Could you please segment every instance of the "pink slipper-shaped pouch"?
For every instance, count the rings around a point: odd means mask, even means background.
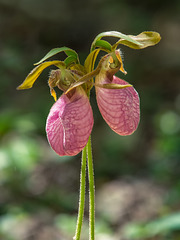
[[[82,87],[78,87],[73,89],[73,93],[71,92],[67,94],[63,94],[54,104],[50,110],[47,120],[46,127],[46,131],[48,140],[52,148],[55,152],[61,156],[68,155],[75,155],[79,153],[86,145],[89,137],[92,130],[93,124],[93,116],[92,109],[90,105],[89,100],[85,92]]]
[[[128,87],[120,89],[107,89],[96,86],[96,93],[97,103],[100,111],[104,119],[111,129],[120,135],[129,135],[133,133],[136,129],[138,125],[140,118],[139,97],[137,91],[132,87]],[[109,83],[124,85],[128,84],[126,81],[122,80],[114,75],[111,82],[107,76],[103,77],[99,74],[96,78],[96,84],[111,84]]]

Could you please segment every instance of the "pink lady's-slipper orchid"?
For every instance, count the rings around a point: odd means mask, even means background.
[[[75,155],[79,153],[85,146],[91,133],[93,125],[93,116],[92,109],[90,105],[88,97],[83,88],[80,86],[67,93],[68,94],[63,94],[54,104],[51,109],[47,119],[46,127],[46,131],[49,143],[54,151],[61,156],[66,155]]]
[[[62,95],[53,106],[51,109],[47,119],[46,130],[48,139],[51,146],[55,152],[62,156],[65,155],[75,155],[81,151],[86,145],[93,126],[93,116],[91,107],[85,90],[80,86],[76,86],[67,93]],[[113,61],[111,55],[107,55],[102,59],[99,67],[100,71],[97,75],[95,82],[98,106],[103,117],[109,126],[117,133],[121,135],[128,135],[134,132],[138,125],[140,113],[139,108],[139,98],[135,89],[126,82],[114,76],[114,73],[119,70],[121,62],[119,62],[116,56],[120,56],[118,51],[116,51],[115,57],[117,61],[117,66],[109,67],[113,64],[109,60]],[[121,89],[110,89],[112,86]],[[104,88],[108,86],[109,90]]]
[[[124,86],[128,86],[127,82],[117,77],[107,70],[102,67],[102,68],[99,74],[96,78],[96,93],[97,103],[100,111],[104,119],[113,131],[120,135],[129,135],[133,133],[137,128],[140,118],[139,97],[137,92],[132,86],[120,89],[111,89],[98,87],[98,86],[116,84],[122,87]]]
[[[119,32],[112,31],[99,34],[94,40],[92,44],[90,53],[87,57],[83,65],[80,64],[78,55],[75,51],[67,47],[57,48],[53,49],[45,55],[45,57],[38,62],[36,67],[29,74],[25,80],[17,89],[24,89],[31,88],[38,77],[44,69],[52,65],[58,68],[50,72],[49,81],[50,92],[55,101],[48,115],[46,125],[46,132],[49,143],[54,151],[61,156],[71,155],[76,155],[82,150],[80,191],[79,200],[79,208],[75,235],[73,240],[80,240],[85,203],[86,169],[86,162],[87,162],[89,186],[89,240],[95,240],[95,200],[94,202],[95,193],[91,141],[90,135],[93,127],[93,115],[91,106],[89,101],[91,88],[95,86],[97,102],[98,106],[103,118],[113,131],[120,135],[130,135],[136,130],[140,119],[139,97],[134,87],[125,81],[114,75],[119,71],[126,74],[123,65],[120,50],[117,50],[118,45],[121,44],[134,49],[140,49],[157,44],[161,39],[159,34],[155,32],[143,32],[136,36],[122,34]],[[45,61],[49,58],[63,51],[67,56],[64,61],[55,60],[53,61]],[[118,41],[113,45],[100,38],[109,36],[118,38]],[[99,62],[96,68],[94,68],[95,62],[100,51],[105,51],[106,53]],[[54,89],[56,86],[64,92],[57,100],[56,93]]]
[[[52,49],[41,61],[35,65],[39,65],[30,73],[22,84],[17,89],[23,89],[30,88],[44,69],[49,66],[54,65],[59,69],[51,71],[49,81],[50,91],[56,102],[54,104],[51,109],[48,116],[46,126],[46,131],[48,140],[53,150],[61,156],[68,155],[76,155],[86,146],[93,127],[93,115],[88,96],[91,88],[95,84],[97,103],[100,111],[104,119],[113,131],[120,135],[130,135],[135,131],[138,125],[140,117],[139,100],[138,94],[131,84],[115,76],[116,72],[120,71],[127,74],[123,67],[120,51],[115,49],[121,44],[137,49],[144,48],[156,44],[160,39],[159,34],[154,32],[144,32],[136,36],[126,35],[116,32],[105,32],[97,36],[92,44],[91,51],[86,60],[84,66],[81,65],[77,54],[74,50],[65,47]],[[58,60],[52,61],[44,61],[62,51],[66,53],[67,57],[63,62]],[[96,69],[93,70],[96,58],[100,50],[108,52],[100,61]],[[108,42],[100,39],[105,36],[112,36],[120,38],[113,46]],[[58,100],[56,101],[56,95],[54,88],[56,86],[64,92]],[[95,82],[92,80],[95,76]]]

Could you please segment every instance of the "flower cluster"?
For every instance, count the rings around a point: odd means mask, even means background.
[[[119,44],[125,45],[135,49],[138,49],[153,45],[159,42],[160,38],[159,34],[154,32],[144,32],[136,36],[126,35],[116,32],[105,32],[97,36],[92,44],[91,51],[83,65],[80,64],[78,56],[74,50],[64,47],[51,50],[38,64],[17,89],[23,89],[30,88],[44,69],[51,65],[55,65],[57,69],[50,72],[49,82],[50,91],[56,102],[55,102],[51,109],[47,118],[46,131],[48,140],[53,150],[61,156],[66,155],[76,155],[86,146],[94,124],[92,109],[89,100],[91,87],[95,86],[97,103],[100,111],[104,119],[111,129],[120,135],[131,135],[136,129],[140,119],[140,115],[139,96],[134,87],[125,81],[114,75],[119,71],[126,73],[123,66],[120,50],[116,49]],[[67,58],[63,61],[56,60],[54,61],[44,61],[62,51],[66,52]],[[100,39],[106,36],[118,37],[119,39],[113,46],[106,41]],[[100,50],[107,52],[102,58],[94,70],[95,61]],[[56,97],[55,86],[64,92],[57,101]]]

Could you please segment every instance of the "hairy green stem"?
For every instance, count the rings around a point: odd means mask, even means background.
[[[88,169],[89,187],[89,240],[94,240],[95,238],[95,192],[94,177],[93,162],[92,157],[91,142],[91,138],[90,136],[86,147],[88,160]]]
[[[80,238],[82,226],[84,213],[85,197],[86,178],[86,177],[86,146],[82,151],[81,171],[80,178],[80,186],[79,203],[78,215],[76,229],[75,235],[73,239],[75,240],[79,240]]]

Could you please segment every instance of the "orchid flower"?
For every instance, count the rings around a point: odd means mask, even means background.
[[[85,180],[86,156],[85,151],[87,151],[89,175],[90,197],[90,239],[94,240],[94,186],[92,160],[90,139],[90,135],[93,127],[93,112],[89,101],[91,88],[95,85],[97,103],[102,116],[111,129],[118,134],[124,136],[132,134],[137,129],[140,118],[140,106],[138,93],[132,85],[116,76],[115,74],[119,71],[125,74],[127,73],[124,69],[120,50],[116,48],[121,44],[134,49],[140,49],[157,44],[161,39],[159,34],[155,32],[143,32],[136,36],[123,34],[119,32],[112,31],[99,34],[94,40],[92,44],[90,53],[87,57],[83,65],[81,65],[77,53],[73,50],[66,47],[56,48],[47,53],[36,65],[37,65],[17,89],[24,89],[31,88],[38,77],[44,69],[52,65],[58,68],[50,72],[49,81],[50,93],[54,98],[55,102],[50,110],[46,124],[46,130],[48,141],[52,148],[58,155],[63,156],[67,155],[72,156],[77,154],[82,151],[81,189],[80,194],[79,212],[75,240],[79,240],[81,230],[84,207],[85,185]],[[53,61],[45,61],[60,52],[64,52],[67,56],[64,61],[55,60]],[[108,36],[118,38],[118,41],[113,45],[101,38]],[[107,52],[100,60],[96,68],[94,68],[97,57],[100,51]],[[56,86],[64,92],[57,100],[56,93],[54,89]]]
[[[61,156],[66,155],[75,155],[81,151],[86,146],[93,127],[93,115],[87,94],[82,86],[77,86],[69,91],[68,93],[64,93],[53,105],[48,116],[46,126],[46,131],[49,142],[54,151]],[[96,92],[99,109],[103,117],[112,130],[121,135],[128,135],[134,132],[138,126],[140,113],[139,108],[139,98],[135,89],[126,82],[114,76],[114,70],[118,71],[121,62],[117,62],[119,66],[112,68],[109,60],[110,56],[108,54],[101,62],[101,68],[99,74],[96,75],[95,84]],[[117,83],[116,87],[121,89],[111,89],[112,85]],[[104,88],[109,85],[109,89]],[[118,56],[119,51],[115,52]]]

